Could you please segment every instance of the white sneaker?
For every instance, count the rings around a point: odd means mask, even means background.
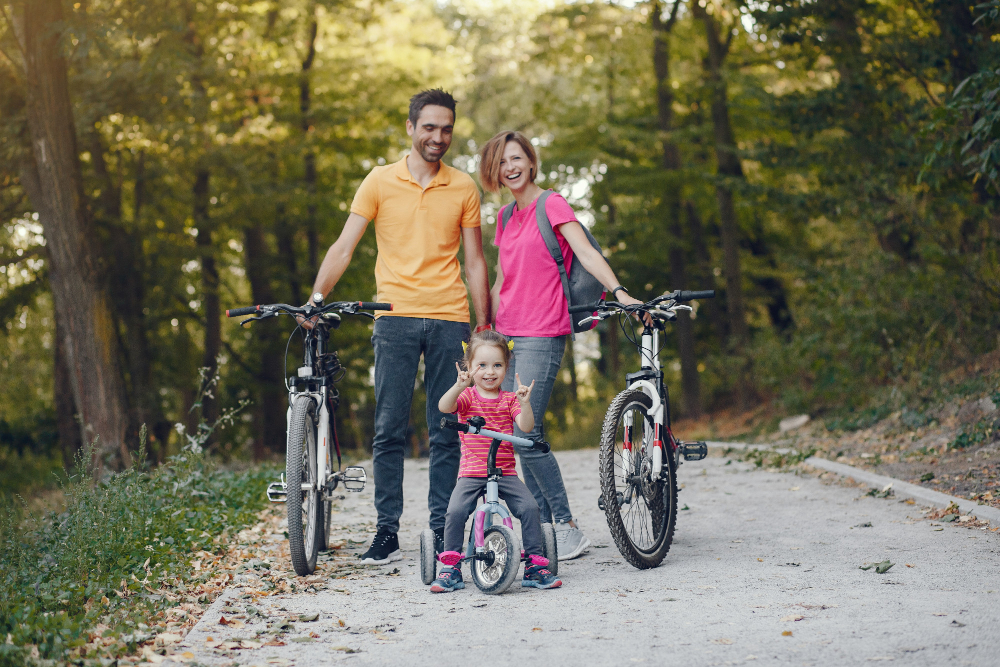
[[[568,522],[558,522],[553,525],[557,544],[558,560],[560,561],[573,559],[579,557],[591,544],[590,540],[577,528],[572,527]]]

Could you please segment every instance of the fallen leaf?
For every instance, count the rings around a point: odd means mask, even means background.
[[[340,627],[345,627],[345,623],[342,619],[338,619],[338,623]]]
[[[954,619],[950,625],[953,627],[965,627],[965,624],[960,622]]]
[[[312,613],[310,614],[304,614],[299,616],[297,620],[304,622],[311,622],[316,621],[319,617],[319,613]]]
[[[781,618],[780,621],[785,622],[793,622],[803,620],[805,617],[802,615],[789,615]]]
[[[912,564],[907,564],[909,563],[905,564],[906,567],[911,568],[916,567]]]
[[[876,564],[865,564],[867,565],[859,566],[859,569],[866,571],[871,569],[876,566],[874,565]]]
[[[187,659],[189,660],[194,658],[195,656],[192,652],[188,651],[186,651],[180,654],[182,658]]]
[[[265,646],[284,646],[287,645],[283,642],[279,640],[275,639],[271,639],[271,640],[263,644]]]
[[[880,563],[876,567],[876,573],[883,574],[893,567],[895,563],[891,563],[888,559]]]
[[[855,526],[856,528],[873,527],[873,524],[870,522],[864,522]]]
[[[232,641],[226,641],[221,644],[221,648],[225,650],[229,650],[236,649],[240,648],[241,646],[240,642]]]
[[[733,640],[729,638],[720,638],[712,640],[713,643],[723,645],[729,645],[733,644]]]
[[[781,632],[782,636],[791,636],[793,635],[792,631],[788,630]]]
[[[169,633],[162,633],[156,636],[155,643],[161,645],[173,644],[184,638],[180,635]]]
[[[940,522],[954,522],[959,518],[957,514],[948,514],[940,518]]]
[[[534,632],[541,632],[543,628],[539,627],[533,627],[532,630]]]
[[[932,613],[932,615],[940,617],[943,617],[949,615],[946,613]]]
[[[280,667],[284,667],[292,664],[292,661],[284,658],[273,657],[266,660],[268,664],[278,665]]]
[[[800,490],[800,488],[799,486],[795,486],[790,488],[789,487],[789,491],[796,491]]]
[[[758,563],[759,562],[763,562],[763,559],[761,558],[757,558]]]
[[[247,640],[242,640],[240,643],[240,647],[244,649],[256,649],[261,647],[263,643]]]
[[[226,626],[230,625],[230,621],[227,620],[224,616],[220,616],[220,618],[218,622],[218,624],[225,626]]]

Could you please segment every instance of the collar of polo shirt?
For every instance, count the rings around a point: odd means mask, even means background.
[[[450,169],[446,168],[446,165],[442,162],[438,172],[427,187],[449,185],[451,181],[451,176]],[[396,163],[393,171],[398,178],[405,181],[409,181],[417,184],[410,173],[406,161],[406,156]]]

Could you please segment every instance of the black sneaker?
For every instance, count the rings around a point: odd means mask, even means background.
[[[435,555],[445,552],[444,545],[444,526],[437,529],[433,529],[435,536]]]
[[[361,556],[361,562],[366,564],[381,565],[387,564],[393,561],[401,560],[402,556],[399,547],[397,535],[386,530],[380,529],[374,538],[368,551]]]

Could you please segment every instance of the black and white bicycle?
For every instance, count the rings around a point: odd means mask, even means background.
[[[309,305],[298,307],[283,304],[261,305],[226,310],[227,317],[252,316],[240,322],[241,325],[282,315],[300,316],[315,323],[311,328],[304,328],[304,359],[295,376],[287,378],[289,402],[286,418],[286,471],[281,480],[270,484],[266,492],[271,502],[286,502],[290,556],[295,572],[302,577],[314,572],[319,551],[327,549],[329,541],[332,494],[342,482],[347,491],[361,492],[366,484],[367,476],[363,466],[342,467],[341,454],[336,428],[335,413],[340,398],[335,384],[345,375],[337,352],[328,348],[331,330],[339,328],[342,313],[372,317],[368,310],[392,310],[392,304],[354,301],[342,301],[323,305],[323,296],[317,292]],[[335,470],[332,464],[334,453],[338,462]]]
[[[683,460],[701,460],[708,454],[705,442],[679,442],[671,431],[668,391],[664,383],[659,357],[659,335],[664,329],[664,322],[675,320],[678,310],[692,310],[682,302],[715,297],[714,290],[703,291],[674,291],[640,305],[627,306],[613,301],[600,301],[594,304],[570,307],[570,313],[590,313],[580,323],[606,319],[616,314],[627,339],[635,345],[641,360],[641,370],[626,375],[626,388],[612,400],[603,422],[599,459],[601,490],[599,505],[605,513],[611,533],[621,554],[635,567],[645,569],[658,566],[670,549],[675,527],[677,508],[677,468]],[[635,334],[637,326],[642,326],[641,336]]]

